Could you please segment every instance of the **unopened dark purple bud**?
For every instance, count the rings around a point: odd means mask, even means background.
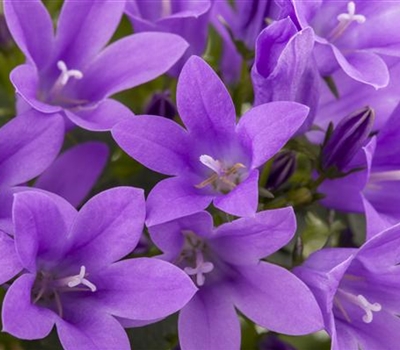
[[[371,132],[374,123],[375,115],[374,110],[369,107],[365,107],[349,115],[340,122],[334,130],[331,136],[323,148],[322,153],[322,166],[324,170],[326,170],[334,166],[341,171],[345,169],[345,168],[365,143]]]
[[[155,93],[152,97],[150,101],[145,108],[144,114],[163,116],[172,120],[176,114],[176,108],[171,99],[170,98],[170,91],[164,91],[166,92]]]
[[[263,338],[259,344],[259,349],[262,350],[296,350],[293,346],[285,342],[280,339],[274,334],[268,334]]]
[[[267,189],[272,190],[276,189],[286,182],[293,174],[295,172],[297,163],[296,156],[295,152],[284,150],[277,154],[274,159],[267,182],[266,187]]]

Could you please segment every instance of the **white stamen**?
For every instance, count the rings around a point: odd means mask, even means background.
[[[363,322],[367,323],[371,323],[373,320],[373,312],[378,312],[382,310],[381,304],[377,303],[370,303],[364,296],[360,294],[356,296],[352,294],[339,289],[338,292],[341,295],[346,299],[359,307],[365,311],[365,315],[362,318]],[[346,319],[350,322],[348,315],[343,308],[339,302],[339,308],[344,315]]]
[[[366,17],[362,15],[358,14],[355,14],[356,7],[354,2],[352,1],[351,0],[348,4],[347,9],[348,9],[348,13],[343,13],[338,15],[337,18],[339,21],[340,22],[350,22],[355,21],[361,24],[365,22],[366,21]]]
[[[198,286],[200,286],[204,285],[205,279],[204,273],[205,274],[210,272],[214,269],[214,265],[210,262],[205,262],[204,259],[202,252],[198,249],[196,252],[196,264],[195,268],[188,267],[184,268],[184,271],[189,275],[196,275],[196,282]]]
[[[93,292],[97,291],[97,287],[92,283],[85,278],[84,278],[86,274],[86,270],[85,266],[81,266],[79,275],[74,275],[76,276],[69,277],[68,284],[67,282],[68,287],[72,288],[77,286],[81,284],[86,286]]]
[[[223,171],[222,165],[220,161],[213,159],[211,156],[207,155],[201,155],[199,159],[200,159],[200,162],[212,170],[219,175],[221,175]]]
[[[84,74],[80,71],[75,69],[68,70],[68,69],[64,61],[61,60],[57,62],[57,67],[61,70],[61,74],[58,81],[61,85],[66,85],[71,77],[75,78],[76,79],[82,79]]]

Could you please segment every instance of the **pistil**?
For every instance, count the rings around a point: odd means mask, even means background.
[[[348,301],[361,308],[365,313],[362,318],[364,323],[371,323],[373,320],[373,312],[378,312],[382,310],[381,304],[377,303],[370,303],[366,298],[366,297],[360,294],[356,296],[356,295],[347,292],[339,288],[335,297],[335,302],[341,312],[349,323],[351,320],[348,314],[344,308],[340,300],[339,296]]]
[[[204,273],[205,274],[210,272],[214,269],[214,265],[210,262],[204,261],[203,252],[202,254],[201,250],[196,250],[196,265],[194,268],[188,267],[184,268],[184,270],[188,275],[193,276],[191,275],[196,276],[196,282],[198,286],[200,286],[204,285],[205,279]]]
[[[328,36],[328,40],[332,42],[336,40],[344,33],[351,23],[356,22],[359,24],[362,24],[366,22],[366,17],[360,14],[356,14],[356,6],[354,2],[350,1],[347,5],[348,13],[342,13],[337,16],[337,19],[339,22],[335,28],[331,32]]]
[[[85,278],[87,275],[85,266],[81,266],[80,271],[81,272],[77,275],[72,276],[63,278],[59,280],[57,280],[57,284],[60,286],[68,286],[69,288],[73,288],[79,286],[79,285],[83,285],[87,287],[93,292],[97,291],[97,287],[91,282],[87,279]]]
[[[202,164],[206,166],[214,172],[210,177],[198,184],[194,186],[200,189],[205,187],[209,185],[213,185],[214,189],[221,192],[228,192],[234,189],[241,181],[241,177],[240,170],[247,168],[241,163],[236,163],[232,166],[228,167],[224,165],[221,161],[215,159],[208,155],[201,155],[199,159]]]

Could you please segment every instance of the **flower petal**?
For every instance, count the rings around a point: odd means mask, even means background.
[[[292,207],[273,210],[269,210],[256,213],[255,217],[249,218],[242,218],[219,226],[210,241],[213,248],[221,258],[230,263],[239,265],[244,264],[257,264],[259,260],[273,253],[282,247],[290,241],[294,234],[296,229],[296,220]]]
[[[275,265],[263,262],[256,266],[241,267],[237,269],[241,277],[234,284],[234,302],[241,312],[255,322],[263,327],[276,332],[293,335],[299,335],[313,332],[322,329],[323,323],[321,312],[312,292],[306,287],[307,286],[291,273],[285,269]]]
[[[181,349],[196,350],[224,349],[235,350],[240,350],[240,323],[234,307],[230,299],[226,297],[224,290],[213,288],[202,288],[181,311],[179,316],[178,327]]]
[[[112,129],[112,134],[119,146],[133,158],[152,170],[169,175],[178,175],[188,168],[187,156],[189,145],[189,138],[186,131],[180,125],[173,121],[163,117],[144,115],[135,117],[120,123]]]
[[[142,233],[145,216],[145,203],[143,190],[131,187],[116,187],[105,191],[97,195],[91,199],[83,206],[78,215],[71,232],[71,238],[72,245],[68,255],[66,264],[70,267],[76,266],[77,270],[83,263],[88,271],[97,270],[115,261],[120,259],[132,251],[136,246]]]
[[[254,216],[256,212],[258,203],[258,178],[259,174],[258,170],[253,170],[247,178],[228,194],[219,196],[214,199],[214,205],[218,208],[228,213],[233,215],[247,217]]]
[[[35,64],[39,69],[44,67],[52,53],[53,43],[53,25],[50,16],[41,0],[21,1],[10,0],[4,2],[4,12],[8,27],[15,41],[26,56],[28,60]]]
[[[117,27],[120,22],[124,9],[125,1],[106,0],[86,1],[65,0],[58,21],[56,40],[57,57],[67,63],[67,67],[72,67],[77,69],[88,64],[91,59],[104,47],[111,38]]]
[[[177,88],[177,103],[179,114],[187,128],[192,133],[198,135],[208,135],[211,139],[215,136],[221,137],[221,135],[233,135],[236,121],[236,114],[234,105],[228,91],[218,76],[206,62],[197,56],[192,56],[187,62],[183,68],[180,75]]]
[[[101,313],[97,310],[89,307],[83,303],[76,303],[73,307],[73,311],[68,312],[66,316],[66,320],[58,318],[56,323],[58,335],[62,345],[65,350],[97,350],[110,349],[127,350],[131,349],[128,338],[121,324],[113,317],[105,313]]]
[[[96,58],[83,73],[84,76],[77,87],[82,90],[77,93],[85,100],[97,101],[116,93],[142,84],[151,80],[163,74],[180,58],[187,48],[188,44],[183,39],[176,35],[167,33],[139,33],[124,38],[112,44],[100,53]],[[113,70],[108,68],[113,66]]]
[[[76,216],[76,210],[66,201],[59,197],[57,201],[53,196],[49,196],[45,192],[33,191],[28,191],[15,194],[13,208],[13,218],[15,230],[15,235],[16,249],[22,264],[25,268],[32,272],[36,270],[36,265],[38,258],[42,262],[55,263],[63,258],[63,255],[69,244],[67,238],[68,232]]]
[[[2,186],[11,185],[16,185],[30,180],[47,168],[57,155],[61,147],[64,136],[64,123],[61,115],[44,115],[33,110],[29,111],[11,120],[0,129],[0,183]]]
[[[108,131],[119,122],[134,117],[133,112],[123,104],[113,99],[107,99],[92,107],[85,107],[81,109],[69,110],[65,110],[67,117],[74,123],[84,129],[92,131]]]
[[[187,274],[177,267],[167,262],[153,258],[137,258],[118,262],[92,276],[93,283],[97,286],[98,290],[93,296],[94,300],[98,303],[98,307],[103,309],[107,312],[116,316],[136,320],[154,320],[165,317],[181,309],[192,297],[197,289]]]
[[[77,207],[88,194],[96,182],[105,166],[109,152],[108,148],[105,144],[98,142],[86,142],[70,149],[63,153],[38,179],[35,184],[35,187],[49,191],[58,195],[68,200],[73,206]]]
[[[377,89],[385,87],[389,84],[389,78],[390,78],[388,69],[383,59],[373,52],[365,51],[355,51],[345,55],[345,57],[336,47],[332,46],[333,52],[338,62],[344,71],[351,77],[356,80],[370,85]]]
[[[58,316],[51,310],[37,306],[31,302],[31,290],[36,276],[32,274],[24,274],[11,284],[7,292],[3,302],[2,315],[3,331],[11,334],[16,337],[23,339],[38,339],[46,337],[51,331]]]
[[[253,156],[252,163],[253,168],[259,167],[279,151],[290,138],[299,128],[302,125],[308,114],[309,108],[303,105],[293,102],[270,102],[251,109],[245,114],[241,118],[238,124],[237,129],[239,136],[247,145],[252,151]]]
[[[0,266],[2,266],[0,273],[0,285],[1,285],[17,275],[23,268],[19,260],[16,250],[15,246],[14,241],[11,237],[4,232],[0,230]]]
[[[34,66],[26,64],[17,66],[15,69],[13,69],[10,75],[10,79],[16,90],[17,96],[22,98],[23,100],[18,102],[18,107],[19,111],[26,111],[28,106],[33,108],[38,111],[45,113],[54,113],[59,112],[62,110],[60,106],[56,106],[45,103],[38,99],[39,85],[39,77],[37,69]],[[27,103],[25,105],[21,102],[25,101]]]
[[[211,203],[213,196],[207,195],[197,194],[196,189],[193,188],[182,179],[178,177],[166,179],[158,183],[151,191],[147,199],[147,211],[146,224],[148,227],[159,224],[199,212],[203,210]]]

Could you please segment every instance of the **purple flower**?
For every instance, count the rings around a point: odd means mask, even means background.
[[[275,156],[270,171],[267,181],[266,188],[269,190],[276,190],[288,180],[294,173],[296,169],[297,161],[295,152],[283,150]]]
[[[314,35],[312,29],[308,28],[298,31],[290,18],[285,18],[272,24],[262,31],[258,37],[256,44],[255,61],[251,72],[251,76],[254,88],[255,100],[255,105],[275,101],[295,101],[306,105],[310,107],[310,112],[306,121],[299,131],[300,133],[308,130],[313,122],[318,104],[320,84],[320,76],[316,66],[313,54],[314,42]]]
[[[14,39],[27,58],[27,63],[14,69],[11,74],[11,80],[17,91],[30,106],[44,113],[62,112],[75,124],[89,130],[109,130],[116,122],[132,116],[132,112],[126,107],[108,96],[151,80],[167,71],[182,55],[187,47],[186,41],[175,35],[162,33],[144,33],[128,36],[104,48],[112,36],[124,11],[125,1],[102,0],[98,1],[65,1],[58,22],[56,35],[53,34],[53,23],[43,4],[38,0],[26,1],[8,0],[3,3],[7,22]]]
[[[211,4],[211,0],[187,0],[183,1],[179,0],[127,0],[126,10],[125,11],[132,23],[136,33],[154,31],[172,33],[179,35],[185,39],[190,45],[184,55],[174,66],[169,72],[172,76],[178,76],[184,64],[191,55],[202,55],[206,48],[208,29],[209,15]]]
[[[344,169],[358,152],[368,139],[374,123],[375,115],[374,110],[369,107],[366,107],[362,109],[354,112],[342,120],[341,120],[324,146],[322,150],[322,165],[323,169],[327,170],[332,167],[336,167],[340,172]]]
[[[241,218],[214,229],[211,214],[203,212],[149,228],[150,235],[155,243],[164,253],[163,258],[173,262],[187,273],[200,289],[179,314],[178,327],[179,337],[182,350],[200,350],[223,349],[235,350],[240,348],[240,324],[235,308],[257,324],[272,331],[296,335],[308,333],[319,330],[322,326],[321,313],[310,291],[286,269],[261,260],[278,250],[290,241],[294,234],[296,227],[295,217],[292,208],[259,212],[252,218]]]
[[[137,320],[143,322],[162,318],[180,309],[194,295],[195,289],[189,278],[182,271],[167,263],[156,259],[142,258],[118,261],[133,250],[141,236],[145,215],[143,190],[126,187],[119,187],[101,193],[86,203],[79,213],[67,202],[58,197],[31,191],[16,194],[13,209],[16,253],[25,271],[10,285],[4,300],[2,314],[3,330],[23,339],[39,339],[47,336],[55,324],[61,343],[65,349],[130,349],[128,338],[117,318]]]
[[[170,119],[173,119],[177,113],[176,108],[174,104],[171,100],[169,91],[163,91],[165,92],[154,93],[147,105],[145,109],[144,114],[155,115],[163,116]]]
[[[199,57],[193,56],[184,67],[180,76],[177,89],[177,103],[180,116],[187,129],[170,120],[155,116],[139,116],[119,123],[112,131],[115,140],[129,155],[152,170],[165,174],[174,176],[157,184],[149,194],[147,224],[151,226],[203,210],[213,201],[216,207],[228,213],[239,216],[251,216],[256,212],[258,201],[258,168],[276,153],[296,131],[303,122],[308,112],[308,107],[292,102],[277,102],[261,105],[248,111],[237,123],[235,109],[227,90],[212,69]]]
[[[301,28],[312,27],[316,34],[315,38],[316,42],[315,53],[322,75],[330,75],[340,66],[350,77],[358,81],[371,85],[376,88],[381,88],[387,85],[389,81],[389,72],[386,64],[380,55],[399,56],[400,48],[400,34],[397,24],[400,18],[400,8],[397,2],[389,2],[382,6],[380,2],[362,0],[348,1],[334,1],[324,0],[316,2],[291,0],[294,7],[294,14]]]
[[[297,268],[293,271],[312,289],[323,312],[325,327],[332,338],[332,350],[356,350],[397,349],[400,339],[400,334],[398,330],[400,326],[400,320],[398,316],[400,311],[399,297],[400,277],[399,259],[400,255],[400,227],[397,225],[388,230],[381,233],[363,245],[360,249],[340,248],[323,249],[311,255],[304,265]]]

